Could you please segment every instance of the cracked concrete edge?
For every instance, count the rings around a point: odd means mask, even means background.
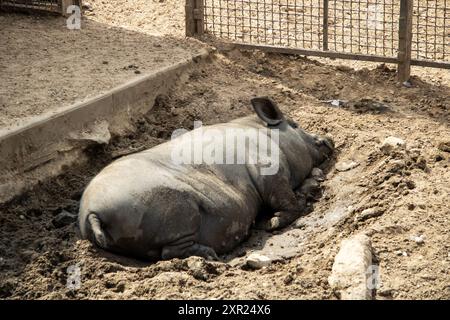
[[[63,166],[86,160],[82,151],[86,144],[74,143],[73,138],[83,132],[90,131],[99,123],[107,122],[109,131],[118,135],[126,131],[130,126],[131,118],[151,110],[157,97],[162,94],[166,94],[189,69],[194,68],[196,64],[207,59],[214,50],[207,47],[190,57],[156,71],[131,80],[107,92],[81,102],[59,109],[57,113],[48,113],[35,118],[26,124],[9,131],[0,129],[0,203],[6,202],[45,179],[61,173]]]

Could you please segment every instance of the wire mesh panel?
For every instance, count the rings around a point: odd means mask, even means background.
[[[0,7],[4,8],[19,9],[23,9],[38,10],[54,12],[60,12],[61,10],[60,4],[61,0],[0,0]]]
[[[204,4],[204,25],[206,31],[218,37],[249,43],[277,45],[318,49],[322,48],[322,23],[323,15],[322,0],[230,0],[206,0]]]
[[[435,1],[427,0],[416,0],[414,4],[413,23],[413,32],[412,55],[413,58],[421,60],[450,61],[450,0],[439,0]]]
[[[327,50],[333,50],[339,52],[373,54],[395,56],[397,52],[399,5],[398,0],[331,0],[327,1],[321,0],[204,0],[204,16],[205,30],[213,35],[243,42],[250,43],[295,47],[300,47],[304,49]]]
[[[363,54],[371,54],[385,56],[396,56],[398,45],[398,22],[399,18],[400,4],[398,0],[370,0],[366,1],[350,0],[337,0],[335,1],[329,1],[329,22],[328,26],[329,30],[329,49],[340,52]]]

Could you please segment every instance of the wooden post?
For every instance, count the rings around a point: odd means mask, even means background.
[[[328,45],[328,27],[329,7],[329,0],[324,0],[323,3],[324,4],[323,9],[323,49],[324,51],[328,51],[329,50]]]
[[[186,0],[185,9],[185,19],[186,37],[192,37],[203,34],[204,27],[203,4],[203,0]]]
[[[61,11],[62,16],[67,17],[71,15],[72,14],[68,14],[67,11],[68,7],[72,5],[76,5],[79,6],[81,13],[82,11],[82,0],[58,0],[60,1],[60,5]]]
[[[194,18],[196,21],[196,34],[198,35],[202,35],[204,30],[204,0],[196,0],[196,5],[194,9]]]
[[[186,0],[185,7],[185,32],[187,37],[191,37],[195,35],[196,28],[194,16],[195,0]]]
[[[400,8],[399,27],[399,36],[398,59],[398,81],[403,82],[410,80],[411,58],[412,31],[413,2],[413,0],[401,0]]]

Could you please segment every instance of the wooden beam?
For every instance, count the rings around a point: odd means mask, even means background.
[[[237,48],[245,50],[259,50],[267,52],[286,54],[298,55],[313,56],[344,59],[366,61],[378,62],[398,64],[398,59],[395,57],[389,57],[374,55],[355,54],[336,52],[332,51],[310,50],[295,48],[281,47],[277,46],[263,45],[247,44],[237,43],[233,43]]]

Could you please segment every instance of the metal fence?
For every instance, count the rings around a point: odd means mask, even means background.
[[[341,58],[395,63],[399,64],[399,77],[404,80],[409,78],[410,65],[417,65],[450,68],[450,0],[333,0],[186,0],[186,32],[189,37],[206,33],[222,39],[230,40],[243,48],[256,48],[270,51]]]
[[[36,11],[56,13],[66,15],[68,6],[73,5],[71,4],[78,5],[81,9],[82,0],[0,0],[0,9],[6,10],[23,11]]]
[[[413,25],[412,29],[413,35],[412,51],[414,59],[420,59],[440,61],[450,61],[450,0],[431,1],[429,0],[415,0],[413,8]]]

